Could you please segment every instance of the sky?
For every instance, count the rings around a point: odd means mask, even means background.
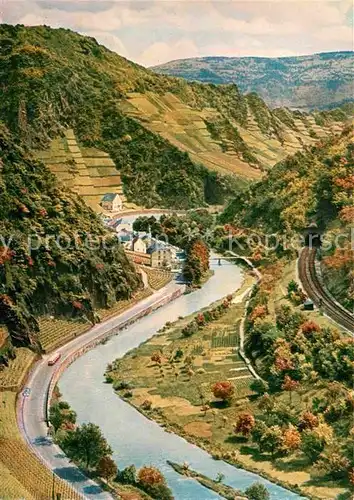
[[[208,56],[254,56],[277,57],[343,50],[353,50],[353,0],[263,0],[259,1],[247,0],[181,0],[177,1],[163,0],[146,0],[140,1],[110,0],[0,0],[0,22],[12,24],[37,25],[44,24],[54,27],[65,27],[96,38],[98,42],[125,57],[146,66],[156,65],[175,59]]]

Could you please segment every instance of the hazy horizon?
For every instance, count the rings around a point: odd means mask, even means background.
[[[199,57],[283,57],[309,55],[316,53],[353,51],[353,6],[351,0],[317,1],[312,0],[232,1],[178,1],[160,0],[154,1],[68,0],[12,0],[3,5],[0,21],[8,24],[43,25],[67,28],[96,38],[98,42],[125,57],[147,67],[165,63],[173,60]]]

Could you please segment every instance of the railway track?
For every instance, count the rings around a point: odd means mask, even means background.
[[[302,251],[298,263],[299,277],[305,291],[311,300],[315,303],[317,307],[321,307],[325,313],[337,323],[353,334],[354,334],[354,315],[348,311],[334,300],[328,292],[322,285],[316,273],[315,262],[317,248],[304,247]]]

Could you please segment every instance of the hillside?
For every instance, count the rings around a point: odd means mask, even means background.
[[[59,163],[55,148],[71,153],[64,162],[72,161],[72,156],[80,157],[81,172],[72,172],[75,178],[66,175],[57,175],[69,186],[91,198],[92,204],[96,206],[101,190],[96,187],[110,188],[108,177],[107,172],[86,175],[84,169],[104,165],[109,154],[119,172],[120,178],[111,179],[113,188],[122,191],[128,201],[149,207],[154,206],[184,208],[221,203],[239,187],[245,184],[238,179],[257,180],[278,161],[327,135],[340,132],[347,117],[346,111],[309,115],[284,109],[271,111],[256,94],[243,96],[235,85],[216,86],[193,83],[156,74],[125,59],[101,46],[93,39],[62,29],[1,25],[0,30],[0,78],[11,83],[0,87],[0,117],[13,133],[39,154],[53,171],[53,161]]]
[[[316,147],[311,147],[277,164],[268,174],[264,180],[252,185],[249,190],[234,199],[223,213],[222,218],[225,223],[233,221],[243,227],[259,229],[264,232],[293,233],[303,230],[311,222],[315,222],[324,230],[330,222],[338,217],[339,211],[352,204],[353,141],[354,143],[353,126],[348,126],[339,137],[331,138],[323,141]]]
[[[140,279],[115,238],[108,234],[95,214],[80,198],[59,186],[54,175],[25,148],[17,146],[6,127],[0,122],[0,190],[1,194],[0,215],[0,323],[8,329],[13,345],[36,345],[38,328],[37,317],[41,315],[65,316],[77,320],[83,319],[95,322],[95,309],[112,305],[117,301],[129,298],[140,285]],[[2,336],[6,343],[6,329]]]
[[[284,242],[289,246],[278,247],[279,251],[286,248],[293,250],[301,240],[291,239],[302,234],[304,228],[315,222],[323,234],[323,247],[320,255],[322,260],[321,265],[324,282],[333,295],[352,312],[354,305],[353,274],[354,255],[351,245],[351,235],[354,225],[354,210],[353,206],[354,186],[354,131],[351,125],[340,136],[325,141],[317,147],[312,147],[281,162],[272,169],[264,180],[254,185],[246,192],[236,197],[225,210],[221,217],[221,221],[236,226],[239,230],[252,231],[260,235],[275,234],[287,237],[277,241]]]
[[[269,58],[261,57],[208,57],[177,60],[152,68],[156,73],[180,77],[193,81],[198,81],[206,83],[221,84],[236,83],[242,92],[255,92],[261,96],[270,107],[289,107],[303,110],[332,108],[353,100],[352,76],[354,60],[354,52],[333,52],[294,57]]]

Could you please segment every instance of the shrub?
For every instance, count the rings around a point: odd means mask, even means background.
[[[151,410],[152,406],[152,402],[150,400],[146,400],[141,404],[141,408],[144,410]]]
[[[121,471],[118,472],[117,477],[117,481],[122,483],[125,484],[130,484],[134,485],[136,482],[136,468],[134,465],[130,465]]]
[[[249,500],[269,500],[270,496],[270,495],[266,487],[261,483],[256,482],[246,489],[245,492],[246,495]]]
[[[296,281],[292,280],[288,283],[287,290],[289,296],[292,292],[298,292],[299,288],[299,287]]]
[[[70,406],[68,402],[64,401],[60,401],[58,405],[60,409],[70,409]]]
[[[116,390],[121,390],[132,389],[132,386],[130,382],[126,381],[122,380],[124,381],[116,381],[113,385],[113,389]]]
[[[251,390],[255,392],[259,395],[263,395],[268,392],[268,384],[264,381],[260,379],[254,379],[250,385]]]

